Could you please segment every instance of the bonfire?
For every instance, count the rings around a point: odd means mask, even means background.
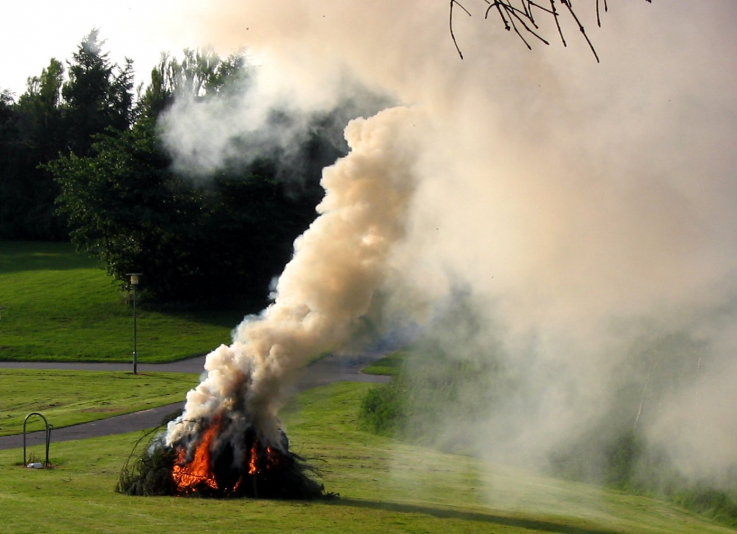
[[[188,392],[183,414],[167,425],[166,432],[155,437],[137,461],[124,465],[117,491],[137,495],[169,495],[214,497],[317,498],[328,496],[321,485],[308,476],[315,471],[304,459],[289,451],[289,444],[277,417],[300,370],[315,356],[345,347],[375,305],[375,296],[389,271],[387,265],[393,244],[404,235],[404,213],[414,181],[413,158],[402,141],[413,131],[421,116],[419,112],[404,108],[387,109],[371,119],[357,119],[348,124],[345,134],[352,153],[324,170],[321,183],[327,193],[317,209],[319,216],[295,243],[294,255],[279,277],[271,304],[259,315],[246,317],[234,332],[231,346],[222,345],[208,354],[205,363],[206,374],[198,386]]]
[[[310,477],[317,472],[305,459],[290,451],[286,435],[281,431],[281,441],[278,446],[266,445],[259,440],[256,431],[251,427],[239,433],[236,440],[229,428],[229,419],[220,414],[199,426],[204,430],[190,443],[166,444],[161,433],[155,435],[148,444],[144,452],[132,463],[137,446],[123,469],[116,490],[121,493],[142,496],[182,496],[224,498],[315,499],[336,497],[331,493],[327,493],[322,485]]]

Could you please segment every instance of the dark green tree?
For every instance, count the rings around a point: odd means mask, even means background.
[[[211,51],[186,51],[182,60],[164,54],[152,73],[151,82],[140,94],[133,128],[116,128],[113,124],[96,134],[88,152],[78,148],[46,166],[62,189],[56,204],[71,228],[71,239],[78,248],[100,257],[110,273],[125,286],[128,272],[144,272],[143,297],[156,302],[221,302],[235,298],[266,298],[271,278],[279,273],[292,254],[292,242],[315,218],[315,207],[324,193],[319,185],[322,168],[344,153],[333,141],[345,123],[341,113],[312,118],[307,129],[286,149],[261,143],[259,157],[251,161],[228,161],[222,168],[194,182],[177,174],[159,139],[156,118],[178,98],[201,100],[228,97],[230,92],[244,89],[250,76],[243,54],[236,54],[222,60]],[[103,87],[111,72],[103,56],[94,53],[97,36],[93,33],[84,41],[75,57],[95,87]],[[84,118],[82,73],[70,65],[70,82],[63,87],[66,114],[76,109],[79,117]],[[286,121],[302,124],[284,112],[273,113],[274,129]],[[236,141],[253,151],[246,136]],[[92,96],[104,94],[89,90]],[[130,87],[123,80],[119,87]]]
[[[20,136],[27,147],[34,151],[34,156],[41,161],[47,161],[56,156],[58,152],[63,146],[64,131],[61,119],[61,89],[64,78],[64,65],[53,57],[46,68],[42,70],[41,75],[32,77],[27,80],[27,90],[19,99],[18,108],[20,119]]]
[[[72,227],[71,238],[77,247],[100,258],[111,274],[125,286],[128,279],[125,273],[142,271],[145,275],[144,295],[151,301],[217,303],[240,298],[265,298],[271,277],[279,273],[291,254],[292,242],[314,218],[314,202],[290,194],[277,178],[275,165],[265,160],[251,164],[248,169],[222,173],[213,178],[210,186],[202,188],[170,171],[170,160],[159,144],[153,120],[141,118],[133,128],[118,135],[102,136],[92,147],[93,155],[81,158],[72,152],[47,165],[62,188],[57,205]]]
[[[3,162],[0,166],[0,189],[3,201],[0,207],[0,238],[11,239],[54,240],[68,239],[68,229],[64,220],[56,215],[54,202],[60,190],[45,164],[71,151],[80,156],[90,156],[95,137],[107,132],[129,130],[134,117],[133,102],[133,76],[132,63],[128,60],[123,68],[111,63],[102,47],[97,30],[93,30],[81,42],[68,67],[69,79],[65,81],[65,67],[60,61],[53,59],[40,75],[28,79],[26,91],[15,104],[6,94],[2,106],[0,153]]]
[[[4,139],[1,147],[3,163],[0,167],[0,188],[3,194],[3,202],[0,208],[0,237],[15,239],[45,239],[49,240],[64,239],[66,235],[65,224],[54,215],[54,200],[58,191],[58,187],[47,172],[37,166],[57,156],[59,152],[65,149],[65,133],[62,121],[61,100],[60,92],[64,74],[64,66],[57,60],[52,58],[47,68],[43,69],[41,75],[28,78],[26,91],[15,104],[6,98],[7,117],[4,123]]]
[[[175,97],[207,98],[221,92],[243,87],[243,82],[248,79],[249,71],[243,54],[232,54],[223,60],[210,49],[198,50],[185,49],[182,60],[176,58],[167,53],[162,54],[158,64],[151,70],[151,81],[140,97],[138,103],[138,112],[151,118],[155,118],[173,103]]]
[[[117,135],[104,135],[91,148],[92,154],[84,157],[71,153],[52,162],[47,166],[61,186],[61,192],[58,198],[59,211],[68,221],[72,230],[70,236],[77,248],[93,254],[104,262],[109,273],[122,282],[126,280],[126,273],[145,269],[147,286],[154,296],[168,294],[186,268],[190,239],[199,232],[197,225],[199,204],[197,191],[180,183],[168,170],[169,160],[156,144],[152,126],[143,121],[132,129]]]
[[[124,67],[120,67],[112,63],[102,49],[104,42],[99,40],[99,32],[95,29],[83,39],[69,64],[68,73],[69,78],[62,88],[62,95],[64,99],[64,121],[68,146],[70,150],[79,156],[91,155],[94,137],[110,128],[120,131],[128,130],[133,120],[133,72],[132,61],[127,59]]]
[[[18,131],[18,119],[13,96],[9,91],[2,91],[0,95],[0,238],[10,232],[9,226],[12,220],[13,197],[15,192],[14,187],[18,177],[18,159],[17,155]]]

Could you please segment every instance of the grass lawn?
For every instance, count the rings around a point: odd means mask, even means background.
[[[75,253],[71,245],[64,243],[39,243],[0,241],[0,360],[85,361],[128,362],[132,359],[133,341],[132,305],[126,303],[124,294],[95,260]],[[137,316],[137,349],[139,362],[148,363],[172,361],[208,352],[223,343],[230,344],[230,332],[250,309],[175,313],[165,313],[139,309]]]
[[[25,533],[95,532],[116,533],[163,532],[192,533],[209,532],[268,533],[274,532],[315,533],[486,533],[509,534],[554,533],[600,534],[619,533],[705,534],[735,532],[658,501],[618,493],[591,486],[538,477],[524,472],[496,466],[485,466],[475,460],[400,443],[356,430],[356,415],[361,397],[371,385],[340,383],[302,393],[283,414],[294,451],[319,460],[327,490],[341,493],[341,498],[331,502],[295,502],[169,498],[134,498],[115,494],[113,489],[121,467],[140,433],[76,442],[52,444],[53,469],[33,470],[18,466],[20,450],[0,451],[0,532]]]
[[[154,373],[134,375],[126,372],[104,372],[92,371],[82,372],[22,370],[0,370],[0,436],[22,433],[24,417],[32,412],[41,412],[53,426],[57,428],[165,405],[184,400],[186,392],[198,384],[198,374]],[[28,421],[28,432],[44,428],[41,418],[35,417]]]
[[[396,376],[404,362],[406,356],[406,352],[402,350],[399,350],[381,358],[362,370],[362,373],[377,375]]]

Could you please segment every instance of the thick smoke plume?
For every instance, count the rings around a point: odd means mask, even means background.
[[[351,154],[324,171],[322,182],[327,194],[318,207],[319,216],[295,244],[295,255],[278,280],[272,304],[260,316],[247,318],[237,329],[231,347],[222,346],[208,355],[206,362],[207,377],[196,389],[189,392],[182,420],[169,424],[168,443],[181,441],[186,435],[199,433],[201,424],[225,408],[234,437],[242,436],[247,428],[256,428],[263,442],[278,446],[280,429],[276,414],[294,374],[309,357],[343,346],[371,307],[374,294],[386,276],[387,258],[396,242],[403,236],[406,206],[413,188],[413,151],[405,149],[411,144],[405,125],[418,123],[418,115],[405,107],[385,111],[370,120],[357,119],[345,131]]]
[[[188,397],[187,418],[222,402],[238,403],[243,392],[256,417],[271,421],[283,392],[282,381],[310,354],[342,344],[365,313],[411,318],[432,326],[434,343],[459,358],[495,359],[517,387],[482,420],[475,418],[472,433],[460,417],[446,423],[447,432],[477,435],[476,451],[484,457],[544,465],[553,454],[609,421],[643,432],[652,447],[663,448],[685,476],[704,477],[736,467],[737,417],[735,409],[737,289],[737,154],[732,147],[737,131],[737,9],[729,2],[616,3],[603,19],[603,29],[588,32],[603,62],[598,66],[572,28],[567,49],[555,44],[529,52],[513,37],[485,23],[481,12],[456,18],[454,32],[466,58],[460,62],[448,33],[447,2],[379,0],[368,5],[333,0],[288,2],[220,0],[196,15],[205,40],[228,50],[247,45],[262,58],[265,92],[291,96],[299,109],[321,109],[340,92],[346,71],[368,86],[393,95],[416,111],[394,110],[353,124],[346,130],[354,152],[325,174],[327,193],[320,218],[296,245],[295,257],[280,279],[276,303],[260,318],[248,319],[237,331],[235,344],[215,351],[208,360],[208,379]],[[457,294],[471,295],[475,329],[442,328],[457,321],[434,320]],[[371,298],[379,288],[384,296],[379,307]]]

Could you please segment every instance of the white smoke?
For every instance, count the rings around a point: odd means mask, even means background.
[[[737,417],[733,409],[735,298],[737,232],[737,153],[731,148],[737,132],[737,34],[733,31],[737,10],[732,3],[706,0],[696,3],[617,3],[603,19],[602,30],[588,29],[603,63],[597,65],[582,38],[569,30],[567,50],[556,43],[530,52],[492,20],[456,14],[456,35],[467,59],[460,61],[448,33],[447,2],[379,0],[368,5],[333,0],[280,3],[256,0],[245,3],[220,0],[199,18],[210,42],[227,50],[247,46],[257,49],[263,61],[267,93],[292,96],[298,109],[320,108],[336,96],[346,69],[364,83],[393,94],[416,111],[386,113],[348,128],[354,152],[326,175],[325,217],[343,186],[327,176],[357,166],[386,174],[374,179],[417,184],[401,192],[401,210],[387,210],[371,188],[350,189],[352,207],[338,208],[387,229],[378,253],[351,232],[348,249],[337,248],[344,239],[318,221],[298,243],[294,259],[280,280],[278,300],[262,319],[240,326],[234,346],[217,350],[208,362],[209,375],[229,377],[251,369],[262,385],[280,391],[282,378],[302,363],[308,352],[343,343],[378,288],[388,295],[384,312],[427,319],[433,303],[447,298],[454,286],[466,286],[486,327],[475,333],[474,347],[497,346],[506,366],[524,382],[526,398],[517,398],[478,429],[480,455],[542,463],[549,452],[611,410],[621,389],[648,376],[643,339],[659,340],[682,336],[701,351],[689,378],[659,397],[658,406],[645,405],[648,439],[666,448],[687,473],[706,474],[737,465],[732,445],[737,437]],[[233,394],[216,386],[212,378],[189,395],[187,412]],[[321,258],[330,272],[301,267],[301,256]],[[453,339],[436,326],[438,340],[452,349]],[[381,131],[379,149],[361,143]],[[260,384],[248,402],[261,406]],[[366,264],[350,246],[372,254]],[[674,365],[687,367],[673,350]],[[400,213],[400,221],[383,220]],[[264,409],[271,415],[278,402]]]

